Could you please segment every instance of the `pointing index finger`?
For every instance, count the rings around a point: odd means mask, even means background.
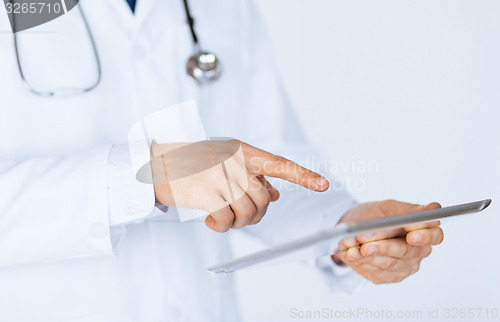
[[[320,192],[327,190],[329,188],[329,184],[328,180],[319,174],[303,167],[290,160],[280,156],[274,155],[268,152],[259,149],[242,142],[241,144],[247,165],[248,168],[258,175],[264,175],[277,178],[280,178],[302,186],[308,189]]]

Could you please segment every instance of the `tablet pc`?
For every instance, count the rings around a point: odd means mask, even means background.
[[[436,220],[448,217],[479,212],[487,208],[491,204],[491,199],[487,199],[480,201],[474,202],[447,207],[414,213],[397,215],[354,223],[341,223],[331,229],[320,231],[312,235],[300,238],[296,240],[270,248],[237,258],[227,262],[212,266],[206,269],[216,274],[227,273],[231,273],[241,269],[260,264],[320,243],[330,240],[387,229],[402,227]]]

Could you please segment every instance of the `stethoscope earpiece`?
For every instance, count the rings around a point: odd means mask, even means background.
[[[187,65],[187,73],[194,79],[201,84],[206,84],[215,81],[220,77],[222,70],[221,65],[218,59],[215,54],[201,51],[197,51],[196,53],[189,58]]]

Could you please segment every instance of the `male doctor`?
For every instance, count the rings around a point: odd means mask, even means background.
[[[102,71],[102,80],[97,87],[85,94],[59,97],[41,97],[26,90],[21,80],[7,14],[0,10],[0,183],[0,321],[239,321],[231,276],[211,275],[206,267],[232,258],[226,231],[241,228],[271,245],[336,225],[340,221],[353,221],[436,208],[438,204],[422,206],[393,201],[374,202],[358,205],[346,192],[330,189],[322,177],[275,155],[281,155],[299,162],[318,153],[308,146],[281,87],[270,42],[261,18],[250,0],[189,0],[201,46],[215,53],[223,64],[222,77],[212,84],[201,86],[186,73],[186,61],[193,53],[193,44],[182,0],[85,0],[80,3],[93,33]],[[169,106],[192,99],[196,99],[205,130],[210,137],[234,137],[241,141],[212,142],[223,155],[235,143],[243,150],[244,160],[239,166],[247,173],[248,187],[239,198],[214,210],[204,221],[181,223],[168,184],[147,184],[136,181],[127,138],[129,129],[143,118]],[[339,253],[333,257],[324,256],[314,261],[314,269],[332,291],[353,291],[364,278],[376,283],[397,282],[416,272],[420,263],[444,237],[438,223],[423,225],[344,240],[338,245]],[[90,40],[78,10],[72,10],[62,17],[18,35],[18,52],[25,78],[39,91],[70,87],[85,88],[99,76]],[[223,197],[217,183],[228,178],[218,173],[214,180],[183,187],[185,207],[209,209],[206,204]],[[278,191],[265,179],[265,175],[281,177],[316,191],[289,188]],[[261,161],[289,165],[282,171],[258,171],[251,166]],[[165,145],[151,144],[152,157],[161,156]]]

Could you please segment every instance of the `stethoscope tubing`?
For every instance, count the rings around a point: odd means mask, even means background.
[[[97,45],[86,15],[80,3],[77,6],[91,43],[93,55],[95,59],[97,68],[97,79],[91,86],[84,88],[66,88],[49,91],[39,91],[34,88],[26,78],[25,74],[22,67],[21,57],[19,48],[16,25],[16,15],[12,13],[13,29],[13,36],[15,55],[19,71],[23,86],[31,93],[35,95],[44,97],[67,96],[72,96],[87,93],[98,87],[102,79],[102,66]],[[188,0],[183,0],[187,20],[192,38],[195,53],[189,58],[187,68],[187,73],[200,84],[204,84],[212,82],[219,78],[221,71],[220,63],[215,55],[209,52],[202,51],[199,44],[199,39],[194,26],[195,22],[191,12]],[[213,57],[214,61],[213,67],[208,69],[202,67],[200,60],[202,56],[208,56]],[[14,0],[10,0],[12,5]]]
[[[15,13],[12,14],[13,28],[13,36],[15,52],[15,55],[21,79],[24,87],[33,94],[44,97],[63,96],[68,96],[65,94],[73,95],[77,95],[90,92],[96,88],[100,83],[102,79],[102,71],[101,62],[94,37],[83,9],[81,5],[77,5],[78,9],[91,43],[94,57],[96,62],[97,70],[97,79],[94,84],[86,88],[70,88],[52,91],[38,91],[34,89],[25,77],[22,67],[18,42]],[[9,1],[13,4],[13,0]]]

